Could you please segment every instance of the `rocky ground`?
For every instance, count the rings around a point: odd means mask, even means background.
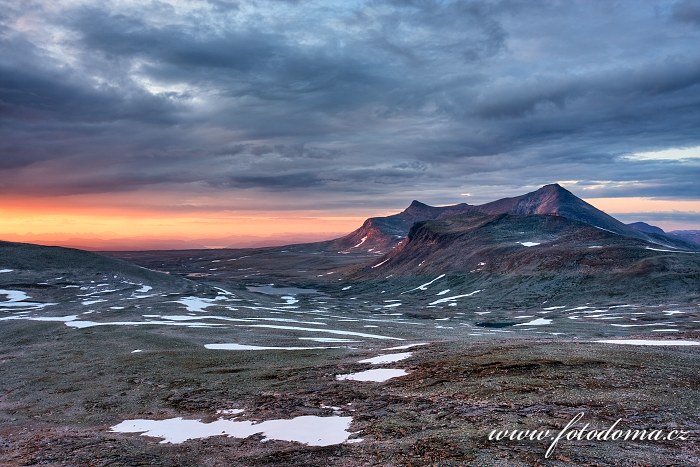
[[[411,358],[385,366],[405,368],[409,374],[380,383],[336,380],[335,376],[372,367],[357,361],[378,351],[344,349],[248,352],[207,350],[167,331],[151,331],[144,335],[100,329],[76,335],[46,323],[12,324],[1,329],[0,465],[302,465],[697,465],[700,461],[700,384],[697,378],[700,365],[696,348],[643,347],[571,341],[529,340],[439,341],[412,349]],[[361,438],[362,442],[318,447],[283,441],[259,442],[259,435],[244,439],[217,437],[191,440],[181,444],[160,444],[161,439],[110,431],[110,427],[126,419],[163,419],[179,416],[192,419],[214,420],[217,409],[244,408],[238,419],[290,418],[301,415],[352,416],[351,438]],[[606,428],[622,417],[621,429],[683,429],[690,432],[688,441],[562,441],[548,460],[544,457],[549,441],[489,441],[488,434],[495,429],[548,429],[558,432],[580,411],[593,429]],[[135,345],[143,345],[147,339],[149,350],[135,354],[130,353]]]
[[[337,254],[329,260],[298,249],[264,250],[126,254],[143,266],[171,273],[166,275],[106,262],[117,274],[106,274],[59,261],[47,273],[1,257],[0,295],[0,465],[111,466],[156,465],[286,465],[311,466],[344,465],[492,465],[496,466],[561,465],[700,465],[700,347],[623,345],[597,342],[608,338],[700,341],[698,304],[604,302],[595,296],[586,302],[548,303],[525,309],[477,308],[465,297],[454,298],[449,277],[404,278],[389,290],[373,289],[330,273],[368,257]],[[254,434],[246,437],[210,436],[178,443],[136,432],[115,432],[112,428],[127,420],[201,420],[204,427],[219,420],[268,422],[310,416],[348,418],[347,441],[318,447]],[[606,429],[619,419],[620,430],[687,430],[688,440],[605,441],[578,439],[560,441],[549,458],[544,457],[551,440],[488,440],[491,430],[550,430],[554,435],[580,412],[591,429]],[[379,382],[341,380],[337,377],[373,369],[403,369],[408,374]],[[205,347],[214,344],[325,348],[294,350],[219,350]],[[404,360],[380,364],[359,361],[381,355],[411,352]],[[386,349],[422,343],[409,349]]]

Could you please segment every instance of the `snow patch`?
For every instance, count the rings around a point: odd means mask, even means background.
[[[366,236],[364,236],[360,241],[360,242],[350,248],[356,248],[360,246],[366,241],[368,237]]]
[[[389,262],[389,258],[371,267],[372,268],[376,268],[381,266],[387,262],[388,260]]]
[[[283,350],[287,351],[296,350],[310,350],[323,349],[340,348],[338,347],[276,347],[249,345],[230,343],[224,343],[222,344],[206,344],[205,348],[212,350],[237,350],[241,351],[260,350]]]
[[[207,307],[218,305],[214,302],[221,300],[226,298],[225,297],[219,296],[213,299],[204,298],[192,296],[188,296],[175,301],[177,303],[184,305],[188,311],[193,312],[204,312]]]
[[[239,326],[260,328],[264,328],[284,330],[295,330],[311,332],[320,332],[339,335],[345,335],[378,339],[387,340],[402,340],[404,339],[393,337],[380,335],[338,330],[328,329],[308,328],[292,326],[271,325],[261,324],[256,324],[254,325],[239,325]]]
[[[676,250],[660,249],[646,246],[645,249],[654,251],[663,252],[682,253],[691,254],[695,254],[699,252]]]
[[[225,436],[237,438],[246,438],[255,434],[263,434],[263,441],[276,440],[293,441],[314,446],[327,446],[346,442],[351,434],[348,430],[352,421],[352,417],[331,416],[323,417],[306,415],[288,419],[279,419],[260,422],[218,419],[210,423],[205,423],[199,420],[188,420],[181,417],[162,420],[149,420],[143,419],[127,420],[111,427],[111,432],[124,433],[140,433],[144,436],[163,438],[162,443],[169,443],[178,444],[191,439],[199,439],[217,436]]]
[[[0,301],[0,310],[10,308],[15,309],[22,309],[26,310],[31,309],[39,309],[56,304],[52,303],[43,303],[23,301],[30,298],[29,295],[21,291],[0,289],[0,296],[5,295],[7,300],[3,301]]]
[[[476,290],[476,291],[466,294],[452,296],[436,300],[436,301],[429,303],[429,305],[436,305],[442,303],[449,302],[460,298],[473,296],[475,294],[481,292],[481,290]]]
[[[324,343],[346,343],[359,342],[361,341],[351,339],[339,338],[325,338],[321,337],[317,338],[311,337],[300,337],[297,339],[301,340],[317,342]]]
[[[8,299],[4,302],[0,302],[0,306],[9,302],[17,302],[31,298],[24,292],[20,291],[0,289],[0,295],[5,295]]]
[[[445,277],[445,274],[441,274],[441,275],[430,281],[417,287],[401,293],[402,294],[411,292],[417,290],[423,290],[423,291],[427,290],[427,287],[443,277]]]
[[[347,380],[369,382],[384,382],[392,378],[401,377],[408,374],[404,369],[373,369],[355,373],[336,375],[336,380],[342,381],[343,380]]]
[[[295,296],[291,295],[284,295],[286,296],[281,296],[280,298],[285,301],[287,305],[292,305],[299,302],[299,301]]]
[[[105,302],[108,300],[102,299],[96,299],[92,300],[86,300],[82,301],[82,305],[87,306],[92,305],[98,303]]]
[[[429,343],[415,343],[413,344],[409,344],[398,346],[383,349],[381,349],[385,351],[392,350],[401,350],[408,349],[413,347],[420,346],[429,345]]]
[[[134,321],[112,322],[101,322],[78,320],[70,321],[65,323],[68,327],[79,328],[79,329],[100,326],[111,326],[115,325],[122,326],[156,325],[163,325],[191,327],[194,328],[198,327],[205,328],[210,327],[225,326],[222,324],[215,324],[195,323],[171,321]]]
[[[520,323],[513,326],[531,326],[544,325],[548,325],[552,323],[552,319],[538,318],[537,319],[524,323]]]
[[[369,363],[375,365],[379,364],[392,363],[407,359],[412,356],[412,352],[403,352],[401,353],[380,355],[376,357],[364,359],[357,362],[359,363]]]
[[[659,340],[637,339],[609,339],[605,340],[597,340],[593,342],[604,343],[631,345],[663,346],[695,346],[700,345],[700,341],[667,340]]]

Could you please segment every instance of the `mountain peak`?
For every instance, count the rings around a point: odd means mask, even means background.
[[[557,183],[546,185],[535,191],[516,198],[517,202],[512,209],[513,213],[518,214],[545,214],[562,215],[573,219],[580,220],[584,217],[588,217],[595,212],[597,216],[605,216],[606,220],[610,220],[606,214],[598,210],[575,195]]]
[[[557,183],[552,184],[548,184],[543,186],[534,192],[537,193],[548,193],[553,194],[572,193]]]
[[[409,208],[429,208],[430,206],[417,200],[413,200],[409,206]]]
[[[506,213],[518,215],[555,215],[586,223],[590,225],[617,233],[625,234],[631,236],[638,236],[639,232],[630,228],[581,199],[557,183],[543,186],[537,190],[514,198],[507,198],[482,205],[477,208],[481,211],[490,214],[499,214]]]
[[[524,197],[535,197],[543,199],[555,200],[566,200],[581,199],[558,183],[553,183],[545,185],[534,191],[521,196]]]

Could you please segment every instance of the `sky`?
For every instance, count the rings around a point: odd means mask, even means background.
[[[700,229],[700,1],[376,0],[237,0],[0,0],[0,239],[95,247],[236,246],[329,238],[354,230],[367,217],[398,212],[416,199],[429,204],[480,203],[524,193],[554,181],[625,222],[644,220],[668,229]]]

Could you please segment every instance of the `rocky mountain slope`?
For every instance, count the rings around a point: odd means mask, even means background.
[[[556,297],[580,298],[600,296],[652,301],[661,298],[670,299],[695,300],[700,297],[700,248],[662,234],[639,232],[591,206],[557,185],[549,185],[533,193],[473,207],[466,213],[437,220],[419,222],[413,225],[404,241],[389,253],[367,264],[347,269],[352,280],[381,282],[381,288],[402,287],[403,278],[419,276],[427,279],[443,275],[447,277],[451,293],[470,293],[477,290],[484,291],[473,302],[497,306],[504,303],[506,297],[512,297],[512,303],[532,304]]]
[[[323,243],[331,250],[336,250],[351,253],[357,252],[357,250],[378,254],[386,252],[397,245],[408,233],[413,224],[420,221],[440,219],[472,211],[473,207],[465,203],[441,207],[433,207],[415,200],[405,210],[400,213],[384,217],[375,217],[367,219],[360,228],[341,238]]]
[[[634,222],[632,223],[628,223],[627,226],[641,232],[659,234],[665,234],[664,230],[659,227],[643,222]]]
[[[685,241],[700,245],[700,230],[675,230],[677,231],[672,231],[668,233],[668,235],[681,239]]]
[[[538,215],[551,215],[573,220],[626,237],[640,239],[666,247],[685,248],[694,248],[681,237],[666,235],[661,229],[641,224],[627,225],[579,198],[569,191],[557,184],[549,184],[535,191],[520,196],[502,199],[480,205],[460,204],[442,207],[434,207],[414,200],[408,208],[402,212],[391,216],[368,218],[360,228],[341,238],[323,244],[329,251],[334,250],[346,253],[355,253],[359,251],[381,254],[387,253],[403,241],[414,224],[422,221],[446,219],[465,214],[475,215],[479,214],[494,215],[507,214],[523,216]]]

